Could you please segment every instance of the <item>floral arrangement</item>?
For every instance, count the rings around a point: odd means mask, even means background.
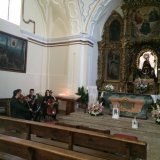
[[[152,112],[152,117],[156,118],[155,119],[155,122],[158,124],[160,124],[160,105],[157,103],[155,103],[155,106],[152,106],[152,110],[151,114]]]
[[[110,92],[114,91],[114,86],[111,84],[109,84],[105,86],[105,90]]]
[[[96,104],[90,104],[88,107],[88,113],[95,116],[102,115],[103,110],[104,106],[103,108],[102,103],[97,102]]]
[[[139,93],[145,93],[143,92],[147,91],[148,87],[148,83],[146,79],[142,79],[138,78],[139,79],[136,79],[134,83],[135,83],[135,89],[139,91]]]

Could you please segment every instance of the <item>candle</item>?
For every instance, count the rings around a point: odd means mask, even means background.
[[[132,121],[132,128],[134,129],[138,129],[138,122],[135,117]]]

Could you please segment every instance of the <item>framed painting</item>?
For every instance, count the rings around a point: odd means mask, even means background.
[[[120,77],[120,54],[119,50],[115,49],[117,50],[109,50],[108,54],[106,53],[105,69],[105,78],[106,80],[119,81]]]
[[[10,71],[19,72],[25,73],[26,71],[26,67],[27,49],[27,40],[24,39],[7,33],[3,32],[0,31],[0,70]]]
[[[160,14],[159,7],[153,6],[143,6],[145,7],[138,8],[134,10],[131,10],[132,14],[132,19],[131,34],[132,38],[138,38],[143,40],[144,39],[149,39],[157,37],[155,36],[160,36],[159,22],[159,18]]]

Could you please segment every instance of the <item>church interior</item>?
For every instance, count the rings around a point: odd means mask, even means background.
[[[0,91],[0,159],[5,160],[93,160],[159,160],[160,136],[160,41],[160,0],[6,0],[5,1],[0,0]]]

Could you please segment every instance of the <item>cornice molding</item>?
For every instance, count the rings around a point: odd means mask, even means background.
[[[34,34],[30,32],[24,31],[26,30],[21,30],[21,32],[24,38],[28,39],[28,41],[32,42],[38,45],[38,44],[45,47],[53,47],[60,46],[73,45],[77,44],[88,45],[92,47],[93,47],[96,42],[97,44],[97,41],[92,37],[87,34],[85,34],[81,33],[80,35],[76,35],[63,37],[55,38],[47,38]]]

